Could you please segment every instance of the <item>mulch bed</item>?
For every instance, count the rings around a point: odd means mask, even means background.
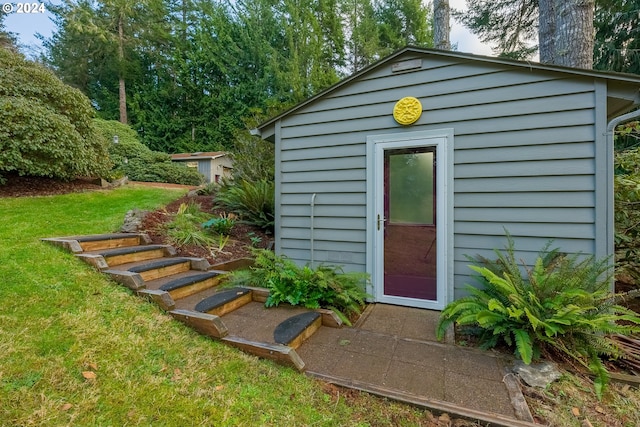
[[[101,185],[94,179],[78,179],[70,181],[65,181],[42,177],[20,176],[15,173],[3,173],[3,177],[7,180],[6,184],[0,186],[0,197],[22,197],[45,196],[98,190],[102,189]]]
[[[212,250],[194,245],[188,245],[176,248],[179,255],[193,257],[206,258],[211,265],[215,265],[237,259],[251,257],[251,247],[262,248],[268,248],[274,237],[266,233],[260,228],[247,224],[236,222],[230,233],[230,238],[221,251]],[[187,195],[172,202],[162,209],[151,212],[144,218],[140,231],[146,232],[155,244],[171,244],[163,234],[162,230],[164,225],[172,220],[173,215],[177,212],[181,204],[195,203],[199,205],[202,212],[211,213],[213,217],[220,216],[224,211],[213,207],[213,195]],[[259,239],[259,243],[253,244],[252,238]]]

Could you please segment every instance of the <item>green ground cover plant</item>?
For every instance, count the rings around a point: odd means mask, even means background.
[[[171,318],[154,305],[141,299],[68,253],[39,240],[44,237],[113,232],[119,228],[128,209],[156,209],[184,192],[129,186],[115,190],[42,197],[18,198],[0,198],[0,302],[0,426],[191,426],[196,425],[241,426],[311,425],[320,426],[416,426],[433,418],[427,411],[389,402],[363,394],[325,393],[327,387],[294,371],[243,353],[202,336]]]
[[[349,318],[360,314],[367,297],[365,290],[369,278],[367,274],[353,272],[345,273],[340,267],[322,264],[314,267],[308,265],[299,266],[285,256],[277,255],[269,250],[261,250],[255,249],[253,253],[255,257],[253,267],[233,272],[227,278],[227,286],[256,286],[268,288],[270,293],[265,303],[267,307],[277,306],[282,303],[301,306],[312,309],[325,308],[333,310],[346,324],[350,325]]]
[[[640,318],[632,311],[617,304],[617,298],[609,291],[611,280],[611,266],[607,259],[599,260],[579,254],[567,255],[547,246],[541,250],[533,266],[522,265],[516,258],[514,240],[507,234],[508,244],[504,251],[496,250],[497,260],[489,260],[484,258],[470,259],[476,263],[469,267],[476,272],[480,287],[467,286],[468,296],[450,303],[443,311],[437,328],[437,337],[442,340],[448,327],[454,323],[460,327],[472,327],[483,348],[492,348],[499,344],[505,344],[514,349],[515,355],[528,365],[543,353],[561,356],[590,371],[595,377],[594,385],[597,396],[601,397],[609,378],[608,372],[601,358],[617,358],[626,356],[610,335],[615,334],[627,335],[640,332]]]

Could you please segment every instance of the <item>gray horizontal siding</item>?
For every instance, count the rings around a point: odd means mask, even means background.
[[[530,237],[534,237],[548,240],[565,238],[570,239],[595,239],[595,231],[593,225],[589,223],[548,223],[543,226],[537,223],[509,222],[464,221],[456,221],[454,231],[456,235],[479,235],[483,236],[487,235],[504,237],[507,230],[515,239],[522,236]]]
[[[357,243],[364,242],[365,237],[365,231],[363,230],[322,229],[316,229],[314,232],[314,239],[321,240],[339,242],[348,242]],[[284,239],[310,239],[310,233],[309,228],[296,228],[288,227],[282,230],[280,238]]]
[[[464,254],[494,257],[493,248],[505,246],[505,228],[515,237],[519,255],[529,263],[551,238],[566,252],[591,252],[595,246],[595,212],[594,109],[596,102],[593,80],[585,79],[567,79],[559,73],[508,69],[500,66],[440,58],[434,61],[424,60],[422,70],[395,74],[390,74],[390,64],[379,67],[285,117],[280,124],[278,186],[280,228],[276,231],[279,251],[303,264],[311,256],[310,215],[311,194],[316,193],[314,212],[314,258],[317,262],[332,261],[344,264],[348,270],[363,271],[366,263],[366,139],[368,135],[454,128],[454,270],[456,295],[470,274]],[[424,112],[418,122],[409,127],[401,127],[393,119],[391,113],[396,101],[404,96],[416,96],[422,101]]]
[[[541,146],[566,143],[589,142],[593,137],[593,131],[592,122],[582,123],[575,126],[564,125],[560,127],[524,129],[513,129],[508,132],[485,132],[474,134],[462,134],[459,129],[455,129],[456,139],[455,143],[456,155],[456,163],[458,159],[458,153],[468,149],[474,149],[528,146]],[[367,136],[375,132],[369,130],[354,131],[334,137],[321,134],[317,135],[305,135],[295,138],[288,138],[281,149],[282,161],[312,159],[317,158],[306,152],[316,149],[322,150],[323,154],[319,158],[336,157],[336,151],[341,156],[365,155],[366,149],[364,142]],[[396,128],[392,131],[397,132],[410,131],[414,129]],[[381,133],[390,132],[387,127]],[[566,150],[566,146],[560,149]]]
[[[483,162],[479,162],[472,164],[459,164],[455,166],[454,178],[482,178],[505,177],[551,176],[572,175],[592,175],[595,171],[595,165],[593,159],[538,160],[534,161],[502,162],[497,162],[490,156]],[[484,155],[481,159],[485,159]]]
[[[338,218],[349,217],[355,215],[359,215],[363,217],[366,213],[366,196],[363,194],[344,194],[316,193],[316,205],[314,209],[317,216],[326,216],[334,218]],[[309,215],[309,209],[310,202],[306,204],[286,204],[282,201],[282,206],[288,208],[282,215],[291,216],[302,216]],[[317,200],[321,197],[327,197],[331,198],[331,204],[319,204]],[[311,193],[304,194],[309,201],[311,198]]]
[[[460,99],[452,100],[444,96],[435,97],[430,94],[422,96],[418,94],[412,94],[421,98],[425,112],[444,110],[465,110],[455,113],[475,118],[518,115],[518,114],[551,111],[562,111],[576,105],[593,106],[594,98],[592,92],[566,93],[556,93],[543,97],[536,93],[536,98],[527,98],[526,95],[515,96],[518,91],[505,91],[505,93],[515,92],[511,97],[494,103],[486,101],[499,99],[489,93],[479,93],[477,98],[470,98],[469,93],[459,94]],[[311,113],[300,114],[287,123],[287,127],[308,126],[309,124],[332,123],[357,119],[361,117],[375,117],[386,116],[392,110],[396,100],[406,95],[406,90],[402,93],[392,94],[376,94],[376,100],[365,104],[336,110],[327,110]],[[388,90],[394,92],[399,89]]]
[[[323,159],[315,159],[303,161],[293,161],[283,162],[282,169],[283,173],[293,172],[316,171],[337,171],[341,172],[356,169],[364,169],[366,165],[364,159],[361,157],[339,157],[332,159],[327,158]]]
[[[545,160],[576,159],[593,159],[595,152],[595,148],[592,142],[581,142],[563,143],[551,142],[548,144],[540,144],[522,145],[522,141],[519,141],[517,136],[512,136],[510,141],[505,142],[503,147],[489,148],[484,147],[480,148],[461,149],[457,150],[455,158],[456,165],[471,163],[477,163],[478,156],[480,155],[484,158],[490,158],[493,163],[500,162],[534,161]],[[517,146],[511,146],[511,141],[517,141],[521,143]],[[575,142],[575,134],[573,137]]]
[[[347,251],[314,251],[314,264],[316,265],[320,264],[337,265],[341,266],[345,272],[349,272],[353,271],[360,272],[364,272],[365,259],[365,255]],[[300,250],[291,248],[287,250],[287,257],[301,265],[309,264],[311,257],[311,251],[307,250]]]
[[[552,196],[546,192],[528,192],[524,193],[516,192],[504,192],[500,193],[495,192],[491,193],[456,193],[453,205],[457,208],[475,208],[490,207],[513,208],[543,208],[549,206],[549,198]],[[573,208],[578,207],[593,207],[595,202],[594,193],[583,190],[582,192],[562,192],[554,195],[555,207]]]
[[[542,224],[549,223],[594,223],[595,219],[595,213],[593,207],[581,208],[558,208],[554,207],[536,208],[516,208],[510,207],[507,209],[497,206],[489,208],[456,208],[454,214],[454,221],[486,221],[499,222],[512,221],[517,218],[518,222],[537,223]]]
[[[366,191],[366,186],[364,181],[334,182],[335,187],[329,187],[325,182],[319,181],[311,182],[304,183],[300,182],[288,183],[282,183],[282,194],[299,193],[310,193],[308,194],[316,193],[331,192],[354,193],[362,193]]]
[[[519,131],[523,129],[536,129],[554,127],[567,127],[593,124],[593,109],[578,109],[561,112],[534,112],[512,111],[511,116],[514,120],[504,120],[509,116],[499,116],[480,120],[472,115],[458,115],[449,110],[437,110],[425,112],[415,125],[425,125],[427,129],[438,129],[448,127],[454,127],[456,135],[476,134],[515,131]],[[386,115],[363,117],[350,121],[337,121],[330,124],[315,124],[305,128],[300,126],[282,129],[282,137],[287,139],[321,135],[327,138],[353,132],[354,126],[363,130],[361,134],[366,141],[366,136],[399,128],[391,115],[392,109],[387,109]]]
[[[314,182],[321,181],[325,182],[338,181],[364,181],[366,175],[366,171],[363,167],[362,169],[345,169],[343,170],[339,169],[332,171],[328,175],[325,170],[321,170],[302,172],[295,172],[287,173],[285,178],[283,178],[283,184],[287,183],[306,182]]]
[[[532,177],[508,177],[456,179],[454,185],[456,193],[481,193],[512,192],[516,190],[523,192],[540,192],[593,191],[595,183],[587,177],[583,176],[564,176],[560,178],[556,176],[544,176],[538,177],[534,176]]]
[[[314,148],[312,144],[313,142],[308,138],[301,140],[300,143],[290,141],[287,145],[287,149],[284,149],[281,154],[281,159],[283,162],[307,160],[320,159],[335,159],[336,146],[326,146],[326,139],[319,137]],[[344,157],[358,157],[362,158],[365,154],[364,147],[360,141],[349,145],[339,142],[340,155]]]
[[[360,230],[364,231],[366,229],[366,225],[362,218],[346,217],[342,217],[338,220],[334,217],[324,217],[315,215],[314,218],[313,225],[316,231],[323,229],[346,230]],[[288,226],[292,228],[297,228],[304,229],[308,231],[311,224],[311,220],[310,216],[305,217],[301,216],[297,217],[288,217],[286,218]]]

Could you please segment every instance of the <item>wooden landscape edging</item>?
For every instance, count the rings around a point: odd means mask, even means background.
[[[228,330],[226,326],[219,317],[214,315],[187,310],[178,309],[168,312],[173,317],[191,327],[198,332],[207,336],[220,339],[224,337],[228,334]]]
[[[500,414],[483,412],[463,407],[447,402],[439,400],[426,398],[410,393],[387,388],[355,380],[336,377],[311,371],[306,371],[307,375],[338,386],[354,389],[394,400],[422,408],[427,409],[436,414],[446,413],[456,417],[480,423],[484,426],[499,427],[544,427],[544,425],[515,419]]]
[[[306,365],[295,350],[291,347],[279,344],[272,344],[247,340],[240,337],[228,335],[220,340],[226,343],[250,354],[267,359],[270,359],[283,364],[293,367],[299,371],[304,371]]]

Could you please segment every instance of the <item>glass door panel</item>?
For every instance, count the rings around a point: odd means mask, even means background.
[[[385,150],[384,161],[384,215],[385,219],[384,234],[384,295],[396,296],[429,300],[437,300],[436,273],[436,186],[435,173],[436,163],[434,146]]]

